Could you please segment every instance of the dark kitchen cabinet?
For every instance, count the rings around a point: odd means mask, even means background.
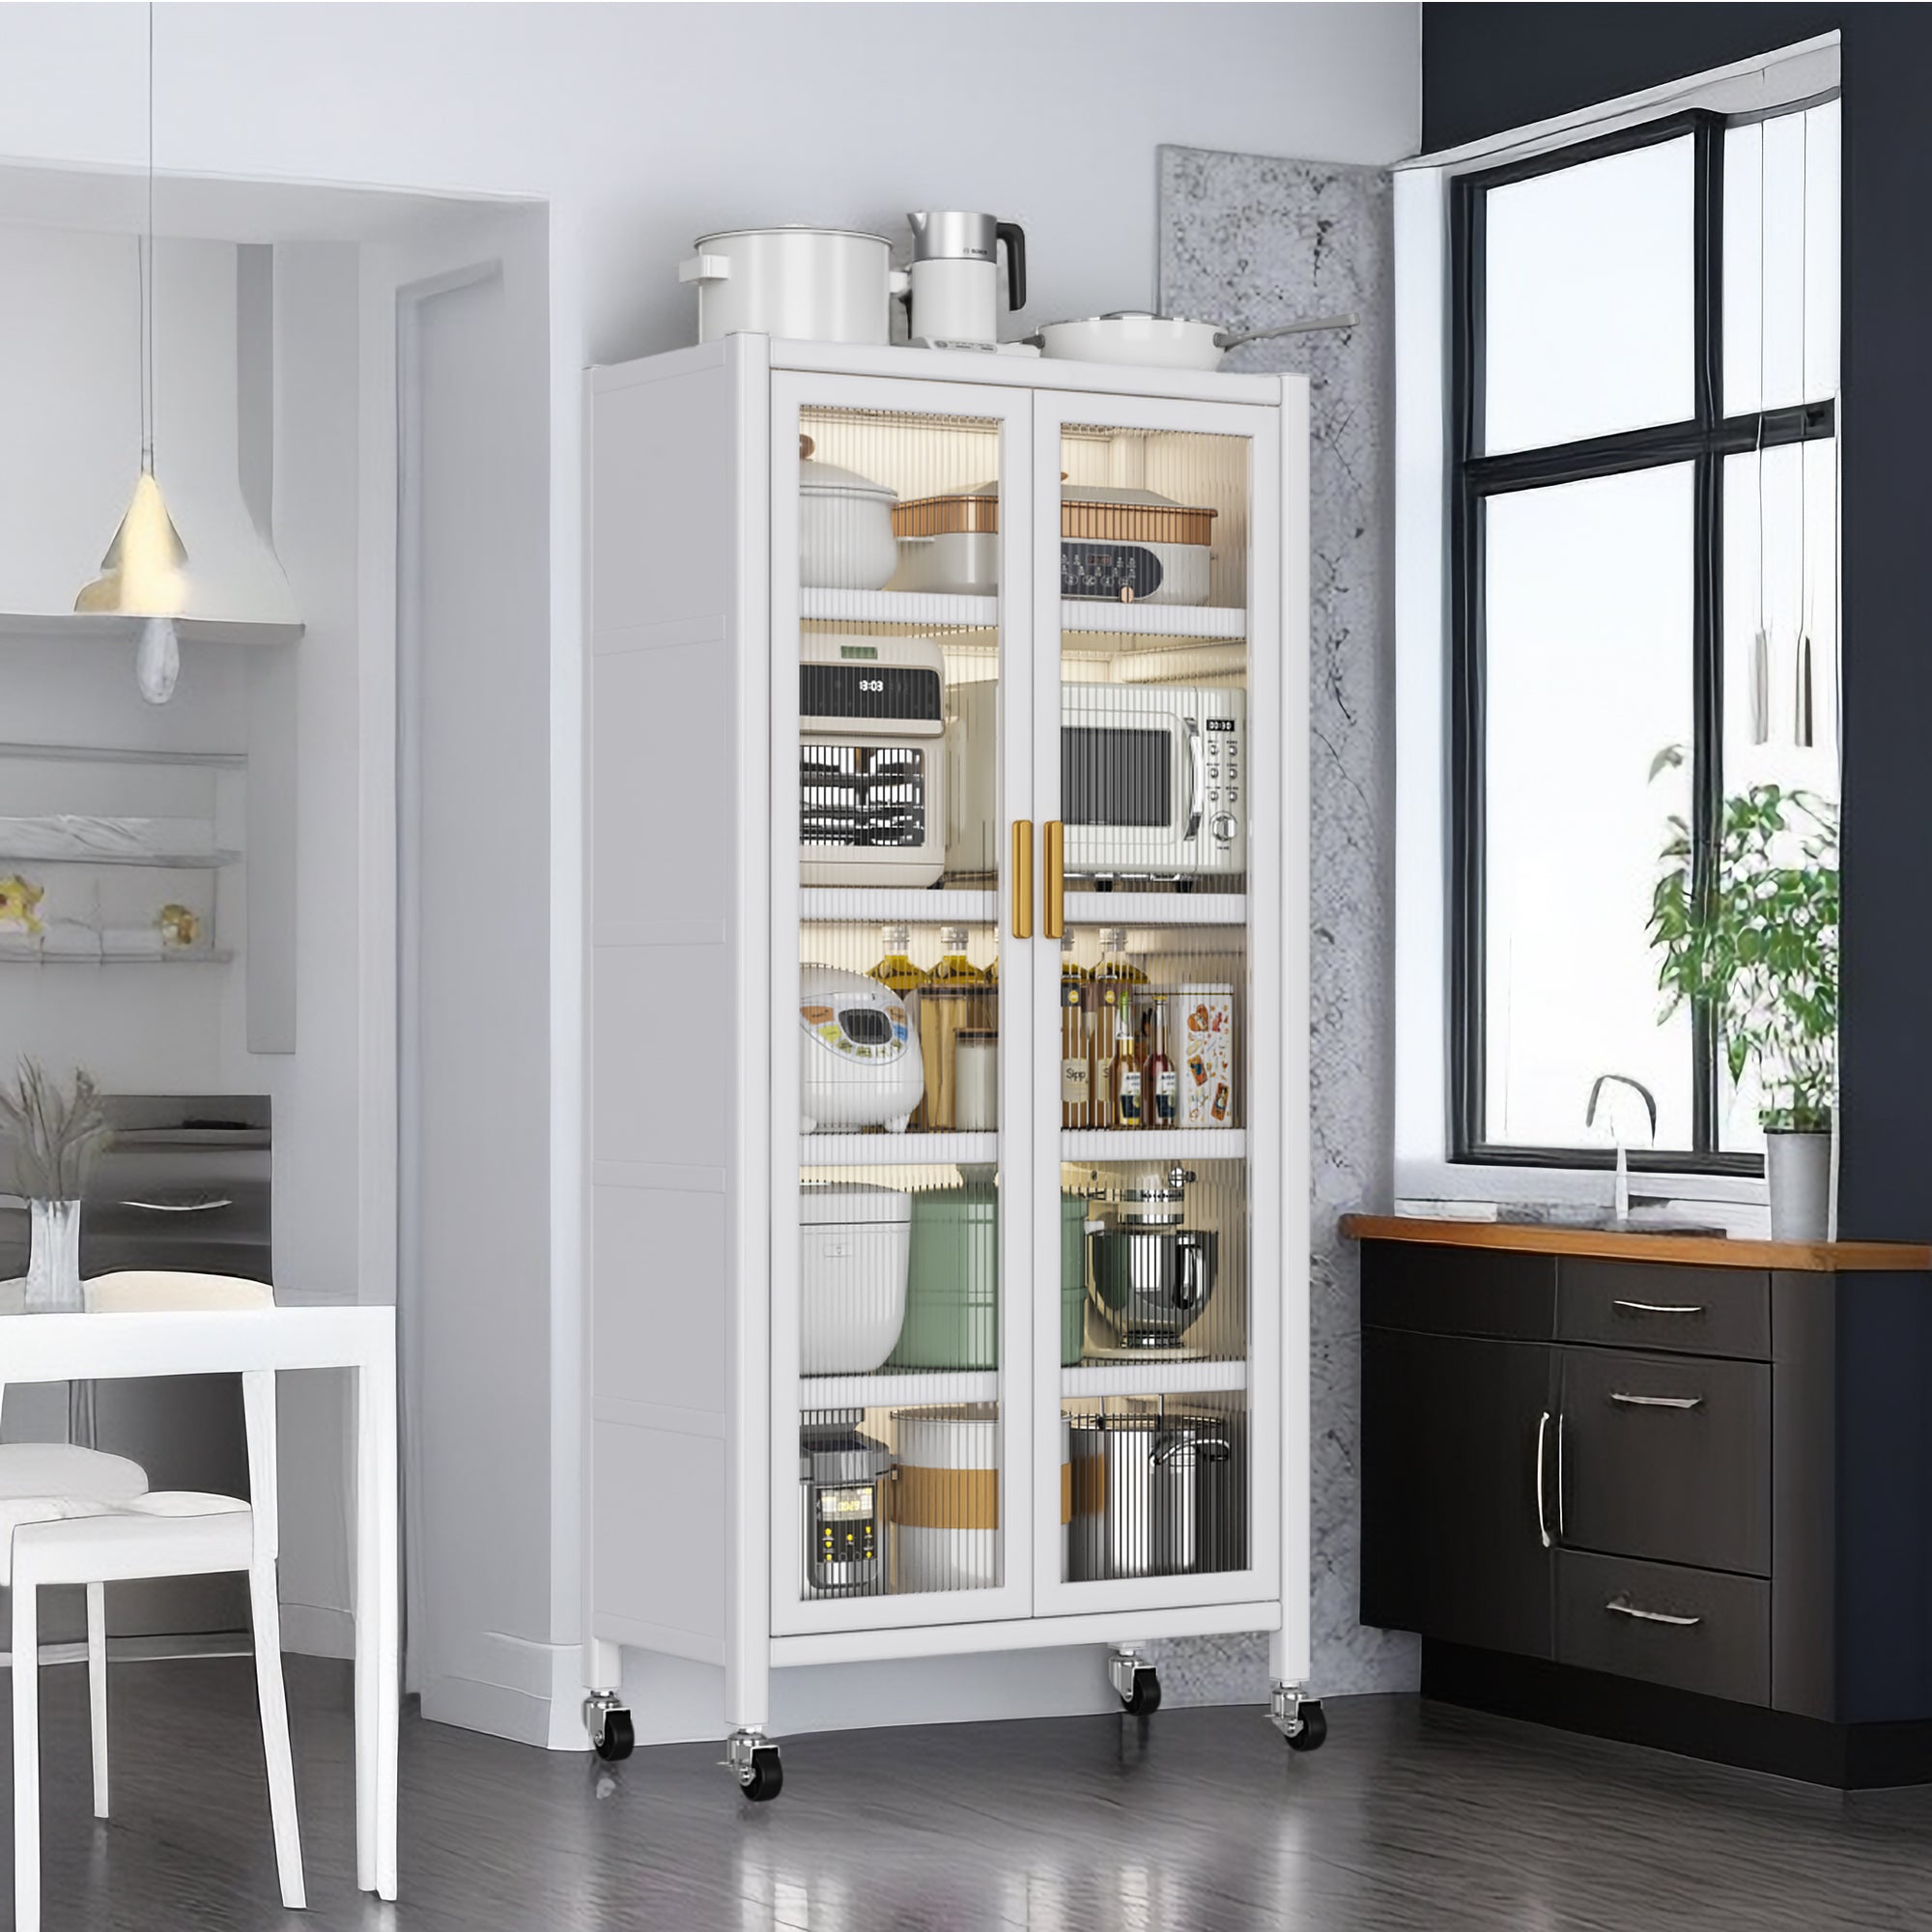
[[[1890,1449],[1912,1418],[1846,1407],[1843,1378],[1869,1331],[1924,1342],[1893,1380],[1916,1391],[1932,1372],[1932,1288],[1911,1249],[1796,1251],[1738,1242],[1720,1265],[1631,1236],[1592,1256],[1531,1251],[1512,1230],[1492,1246],[1445,1222],[1431,1236],[1368,1236],[1362,1249],[1361,1619],[1423,1636],[1423,1693],[1838,1784],[1932,1781],[1932,1694],[1876,1713],[1859,1707],[1874,1664],[1847,1635],[1849,1611],[1869,1619],[1902,1573],[1896,1560],[1871,1566],[1875,1587],[1864,1592],[1859,1551],[1893,1528],[1876,1497],[1901,1493],[1911,1457],[1861,1453],[1865,1437]],[[1932,1640],[1921,1670],[1900,1681],[1932,1685]],[[1855,1474],[1867,1465],[1887,1478],[1875,1487]]]
[[[1411,1332],[1390,1328],[1364,1332],[1363,1478],[1365,1523],[1392,1526],[1391,1505],[1397,1498],[1406,1533],[1366,1535],[1362,1560],[1362,1615],[1364,1622],[1427,1632],[1442,1638],[1537,1657],[1554,1656],[1553,1577],[1539,1517],[1538,1467],[1542,1459],[1547,1493],[1552,1444],[1554,1352],[1548,1345]]]

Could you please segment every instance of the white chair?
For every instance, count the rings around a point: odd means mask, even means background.
[[[0,1502],[0,1528],[11,1525],[4,1580],[11,1586],[16,1932],[38,1932],[40,1921],[38,1636],[38,1593],[41,1587],[80,1584],[87,1590],[95,1815],[108,1815],[104,1584],[121,1580],[243,1571],[249,1580],[258,1695],[279,1880],[284,1906],[300,1909],[305,1898],[281,1661],[277,1586],[276,1438],[274,1375],[265,1372],[242,1376],[252,1502],[201,1492],[150,1491],[135,1464],[140,1486],[114,1499],[44,1491]],[[97,1277],[85,1285],[89,1314],[272,1307],[272,1291],[265,1284],[187,1273],[126,1272]],[[114,1473],[73,1463],[66,1478],[73,1487]]]

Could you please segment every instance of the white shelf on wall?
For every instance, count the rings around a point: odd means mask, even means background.
[[[992,1164],[998,1161],[1000,1136],[995,1132],[909,1132],[898,1134],[827,1131],[800,1135],[800,1164],[802,1168],[887,1167]]]
[[[1159,1351],[1150,1350],[1148,1360],[1096,1362],[1061,1370],[1061,1394],[1066,1399],[1242,1391],[1247,1387],[1247,1363],[1243,1360],[1159,1360]]]
[[[1236,1159],[1245,1157],[1245,1132],[1238,1128],[1210,1129],[1102,1129],[1064,1130],[1060,1137],[1062,1161],[1104,1163],[1125,1161],[1164,1162],[1174,1160]]]
[[[68,745],[0,742],[0,759],[89,764],[126,764],[189,767],[242,771],[247,765],[246,753],[143,749],[131,747],[83,747]]]
[[[178,966],[231,963],[235,955],[231,951],[196,947],[143,951],[120,951],[106,948],[94,952],[47,951],[42,947],[12,939],[0,940],[0,962],[47,966],[105,966],[137,965]]]
[[[1248,916],[1247,897],[1242,894],[1068,891],[1065,894],[1065,912],[1067,923],[1104,925],[1159,925],[1245,926]]]
[[[807,621],[894,624],[948,631],[997,629],[1000,620],[998,596],[807,588],[800,591],[800,616]],[[1101,635],[1128,639],[1151,638],[1238,640],[1246,637],[1247,614],[1244,609],[1065,599],[1061,603],[1061,627],[1065,633]]]
[[[928,890],[857,887],[853,888],[801,888],[800,918],[807,923],[884,923],[966,924],[990,923],[997,918],[997,894],[989,890]]]
[[[242,853],[229,849],[213,849],[192,852],[156,851],[152,853],[127,854],[36,852],[9,849],[6,841],[0,838],[0,865],[45,867],[53,866],[131,867],[174,870],[217,870],[241,862]]]
[[[146,618],[120,613],[75,612],[45,614],[0,612],[0,639],[14,638],[74,643],[95,642],[137,645]],[[303,624],[184,617],[176,619],[178,638],[185,644],[208,643],[252,647],[285,647],[299,641],[305,632]]]
[[[799,1377],[800,1407],[809,1410],[861,1407],[869,1408],[997,1402],[1000,1398],[1000,1377],[997,1371],[919,1370],[907,1371],[882,1371],[868,1375]]]

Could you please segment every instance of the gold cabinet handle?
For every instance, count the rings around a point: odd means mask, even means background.
[[[1012,936],[1016,939],[1030,939],[1033,935],[1033,821],[1025,819],[1014,820],[1011,831],[1012,918]]]
[[[1047,821],[1044,827],[1044,864],[1045,867],[1043,927],[1044,937],[1057,940],[1063,936],[1065,923],[1064,821]]]

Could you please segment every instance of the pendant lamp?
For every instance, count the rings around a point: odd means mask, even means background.
[[[75,601],[75,611],[133,614],[146,618],[136,655],[136,678],[142,696],[155,705],[168,701],[179,675],[179,645],[175,622],[186,604],[186,551],[169,514],[155,471],[154,372],[155,173],[154,144],[155,7],[148,7],[146,227],[139,242],[140,419],[140,465],[131,499],[102,560],[100,576],[83,587]]]

